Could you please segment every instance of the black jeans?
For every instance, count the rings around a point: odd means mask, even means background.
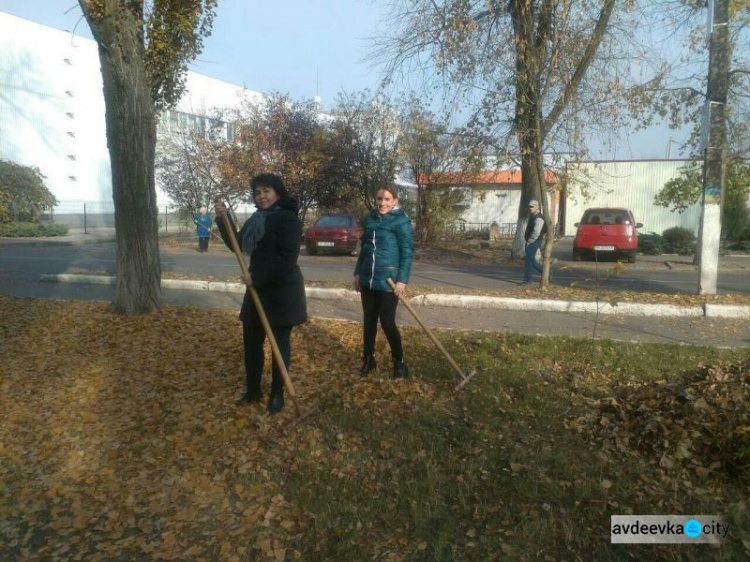
[[[265,359],[263,346],[266,336],[263,326],[252,326],[243,322],[243,339],[248,393],[260,395],[262,391],[260,387]],[[285,366],[289,370],[291,355],[290,337],[292,329],[291,325],[281,327],[272,327],[272,331],[282,356]],[[272,355],[272,374],[271,395],[283,394],[284,388],[283,377]]]
[[[199,250],[202,251],[206,251],[208,250],[210,237],[199,237]]]
[[[401,337],[395,321],[396,310],[398,303],[398,299],[391,291],[383,291],[371,290],[365,287],[361,287],[361,299],[364,316],[363,342],[364,346],[363,354],[366,358],[374,353],[378,319],[388,341],[394,361],[399,362],[403,360],[403,353]]]

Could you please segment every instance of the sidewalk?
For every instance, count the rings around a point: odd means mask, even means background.
[[[411,297],[410,302],[429,326],[444,328],[499,331],[591,337],[595,332],[598,336],[634,341],[677,342],[687,344],[739,347],[750,347],[750,331],[747,320],[750,316],[750,306],[707,304],[700,306],[680,306],[664,304],[628,303],[617,304],[561,300],[438,294],[432,293]],[[33,281],[39,286],[9,292],[21,296],[102,300],[111,300],[114,290],[114,278],[103,276],[60,274],[25,280],[27,285]],[[164,303],[187,304],[217,308],[238,309],[244,288],[241,284],[192,280],[162,279]],[[353,290],[307,287],[308,303],[311,315],[360,321],[361,313],[359,297]],[[114,232],[110,229],[86,233],[78,232],[54,239],[0,239],[0,244],[86,244],[114,240]],[[638,256],[644,267],[653,267],[671,258],[685,262],[689,259],[681,256]],[[730,268],[750,268],[750,258],[743,256],[735,258],[722,257]],[[400,307],[399,316],[401,322],[414,324],[408,312]],[[167,233],[163,238],[176,238],[178,234]],[[193,239],[192,233],[183,233],[185,238]],[[55,288],[49,282],[59,284]]]
[[[454,306],[418,305],[414,307],[422,322],[437,332],[440,339],[450,338],[450,334],[440,334],[440,330],[483,331],[497,333],[515,333],[540,336],[555,336],[609,339],[632,342],[709,346],[750,350],[750,330],[747,318],[707,317],[697,314],[686,316],[658,316],[599,314],[570,310],[563,313],[533,310],[529,301],[525,301],[526,309],[493,308],[486,306],[479,308],[462,308]],[[33,275],[12,279],[0,274],[0,293],[19,297],[110,302],[114,299],[114,285],[61,282],[39,282],[39,275]],[[237,292],[183,288],[173,280],[166,280],[160,299],[165,306],[189,306],[225,311],[236,316],[241,306],[244,288],[232,283],[227,288]],[[336,290],[322,290],[309,291],[308,314],[313,317],[361,322],[362,314],[361,303],[353,292],[343,291],[338,298],[320,298],[336,296]],[[400,325],[419,327],[405,307],[398,307],[397,319]],[[112,283],[111,279],[99,279],[100,283]],[[205,287],[204,282],[193,282]],[[514,299],[521,304],[525,299]]]
[[[410,304],[421,307],[457,308],[479,310],[495,309],[515,311],[542,312],[559,312],[593,314],[612,316],[637,316],[641,317],[662,316],[689,318],[703,317],[718,318],[750,318],[750,306],[711,304],[707,303],[699,306],[681,306],[665,304],[628,303],[617,303],[585,301],[563,301],[559,300],[428,293],[409,298]],[[216,282],[200,280],[162,279],[161,283],[162,289],[174,289],[194,291],[244,294],[245,286],[239,283]],[[69,274],[45,274],[40,277],[40,281],[47,282],[109,285],[115,286],[115,276]],[[359,302],[359,294],[352,290],[333,288],[313,287],[307,286],[306,291],[307,299]]]

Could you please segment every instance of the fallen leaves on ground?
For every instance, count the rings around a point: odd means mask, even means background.
[[[294,419],[294,406],[287,394],[287,408],[273,419],[265,413],[265,404],[241,408],[233,405],[244,389],[241,330],[236,314],[188,307],[166,307],[156,315],[116,316],[102,303],[66,302],[0,297],[3,313],[0,329],[2,364],[0,372],[0,499],[4,519],[0,523],[0,549],[18,559],[164,559],[245,560],[263,556],[270,560],[300,559],[293,538],[315,524],[284,496],[281,478],[290,460],[302,451],[342,479],[357,468],[346,461],[347,451],[360,445],[357,436],[341,432],[334,452],[326,442],[316,419],[283,432],[283,426]],[[311,321],[293,331],[294,362],[291,372],[298,394],[310,403],[325,402],[328,389],[335,384],[344,390],[339,399],[352,409],[364,404],[385,418],[417,408],[419,401],[430,399],[435,390],[414,380],[397,383],[386,376],[361,384],[356,374],[361,333],[357,323]],[[389,365],[380,339],[378,357],[382,365]],[[270,385],[264,377],[266,397]]]
[[[714,484],[720,487],[722,478],[735,478],[741,482],[750,484],[750,360],[732,364],[724,362],[701,365],[678,381],[629,382],[617,385],[609,397],[588,400],[588,410],[585,415],[567,420],[567,427],[587,434],[602,446],[600,458],[605,459],[615,451],[629,455],[644,457],[653,464],[658,464],[665,479],[690,480],[689,472],[702,477],[715,475]]]
[[[412,378],[394,382],[388,349],[380,334],[376,347],[377,370],[363,381],[358,376],[362,332],[359,323],[314,320],[293,330],[291,375],[303,408],[319,407],[319,414],[291,427],[296,408],[287,394],[287,408],[270,418],[263,403],[239,408],[233,402],[244,390],[241,329],[236,313],[199,308],[165,306],[157,315],[125,316],[110,313],[106,304],[0,297],[0,558],[12,560],[312,560],[517,559],[605,557],[610,548],[605,531],[610,509],[622,508],[608,496],[616,490],[622,502],[645,489],[660,501],[672,501],[671,488],[658,489],[658,465],[635,480],[612,469],[603,479],[601,466],[613,467],[630,453],[609,446],[596,457],[585,449],[611,438],[594,430],[574,434],[561,426],[566,415],[590,406],[574,402],[591,393],[610,363],[636,373],[641,362],[631,360],[637,346],[502,334],[439,332],[439,336],[459,364],[475,364],[479,373],[459,394],[453,391],[457,376],[422,332],[404,327]],[[675,348],[638,346],[645,357],[672,365]],[[736,486],[712,490],[711,506],[725,502]],[[682,448],[668,449],[676,462],[687,462]],[[685,487],[703,480],[693,471],[687,471]],[[696,458],[700,439],[683,449]],[[268,355],[263,391],[269,388]],[[714,395],[702,393],[712,409]]]

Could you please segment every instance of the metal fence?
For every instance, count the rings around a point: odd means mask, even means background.
[[[62,202],[52,210],[41,215],[41,221],[52,222],[65,225],[71,229],[82,230],[86,233],[92,230],[109,229],[115,229],[114,204],[107,202],[82,202]],[[159,207],[158,223],[160,232],[174,234],[186,233],[195,231],[195,224],[190,216],[175,206],[163,205]],[[236,216],[241,225],[253,212],[253,207],[245,206],[236,208]]]
[[[516,223],[480,223],[461,221],[455,221],[447,225],[447,231],[452,234],[463,235],[469,237],[480,237],[484,239],[497,238],[510,238],[514,237],[516,229]]]

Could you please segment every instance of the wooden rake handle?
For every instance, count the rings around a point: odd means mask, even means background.
[[[298,417],[301,413],[299,404],[294,387],[285,365],[279,348],[256,290],[253,286],[249,286],[249,291],[267,337],[268,337],[272,350],[273,356],[282,375],[285,386],[294,403]],[[226,215],[226,213],[220,213],[218,216],[224,223],[228,238],[242,271],[243,275],[249,275],[248,269],[239,247],[231,222]]]
[[[407,299],[398,299],[401,301],[417,322],[422,328],[438,349],[463,379],[467,378],[463,372],[451,356],[428,327],[424,324]],[[387,279],[388,284],[395,290],[396,286],[392,279],[388,278]]]

